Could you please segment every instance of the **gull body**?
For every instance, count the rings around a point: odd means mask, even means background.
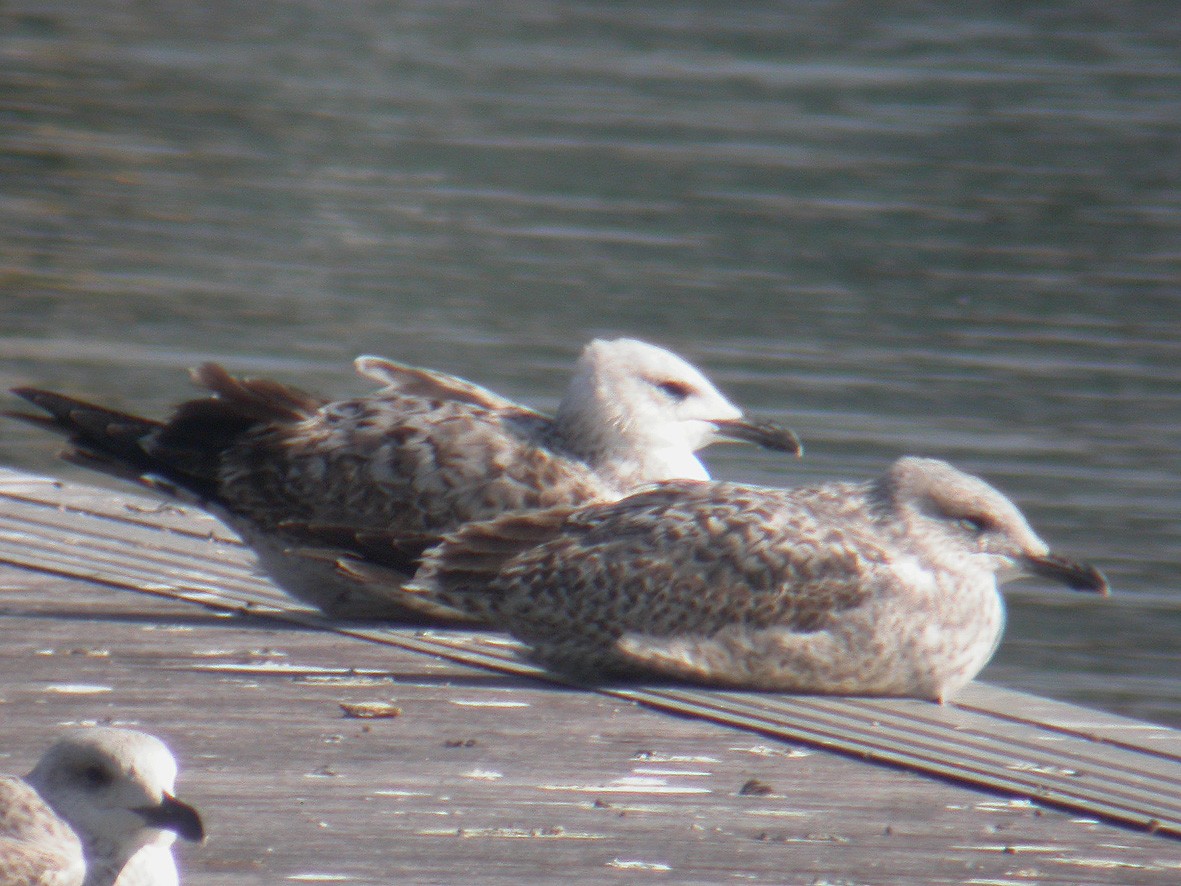
[[[611,503],[515,515],[461,527],[425,556],[420,572],[403,593],[416,593],[460,609],[472,608],[528,644],[532,657],[549,667],[588,680],[653,676],[731,687],[828,694],[904,696],[943,700],[978,674],[999,643],[1005,617],[998,585],[1019,576],[1040,576],[1080,589],[1106,593],[1105,579],[1093,568],[1054,557],[1011,502],[988,484],[935,459],[901,458],[878,480],[866,483],[831,483],[788,490],[701,481],[668,481]],[[358,537],[354,554],[340,563],[357,580],[382,585],[384,539]]]
[[[264,570],[290,595],[334,615],[417,620],[461,615],[411,600],[411,608],[339,576],[331,564],[291,554],[303,541],[289,526],[346,524],[398,536],[402,561],[396,582],[412,577],[422,552],[462,524],[509,512],[618,499],[644,484],[676,477],[707,478],[695,450],[721,439],[740,439],[799,454],[799,442],[790,431],[748,419],[695,368],[667,350],[631,339],[591,342],[584,350],[555,417],[547,417],[455,376],[368,356],[356,360],[357,372],[383,385],[375,394],[331,402],[270,380],[236,379],[216,364],[205,364],[193,376],[211,394],[181,404],[166,423],[129,415],[40,389],[22,388],[13,391],[49,413],[49,417],[9,413],[67,436],[72,447],[65,457],[89,467],[142,480],[198,503],[228,524],[254,549]]]
[[[203,840],[203,827],[197,811],[172,796],[178,767],[166,746],[155,737],[133,730],[98,727],[73,731],[54,744],[25,779],[0,775],[0,881],[7,886],[117,886],[176,886],[179,875],[170,849],[178,834],[190,840]]]

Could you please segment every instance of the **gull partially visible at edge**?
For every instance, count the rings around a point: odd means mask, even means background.
[[[0,884],[28,886],[178,886],[178,875],[171,847],[177,836],[200,842],[205,834],[198,812],[172,795],[177,771],[175,760],[165,745],[152,735],[128,729],[96,727],[71,732],[52,745],[26,779],[0,774]]]

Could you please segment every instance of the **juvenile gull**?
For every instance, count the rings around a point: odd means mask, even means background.
[[[125,414],[43,390],[20,387],[13,392],[48,412],[50,417],[8,413],[65,435],[71,444],[67,459],[120,476],[137,478],[197,502],[232,527],[257,554],[264,570],[289,594],[335,615],[417,620],[457,615],[412,597],[413,609],[338,576],[332,564],[290,553],[301,541],[288,526],[345,523],[398,536],[401,580],[413,576],[420,553],[461,524],[519,510],[615,500],[647,483],[673,478],[708,478],[694,451],[720,439],[745,440],[799,454],[799,442],[789,430],[747,419],[696,369],[669,351],[633,339],[590,342],[580,357],[573,380],[553,419],[454,376],[367,356],[356,360],[357,372],[384,385],[372,395],[331,402],[269,380],[236,379],[214,363],[198,368],[193,378],[212,394],[181,404],[166,423]]]
[[[178,835],[193,841],[203,840],[203,826],[197,811],[172,796],[177,769],[174,758],[164,744],[151,735],[132,730],[99,727],[74,731],[54,744],[25,779],[0,774],[0,883],[10,886],[176,886],[179,878],[170,847]]]
[[[594,680],[623,675],[654,675],[724,686],[831,694],[910,696],[942,701],[975,676],[995,652],[1005,617],[997,585],[1020,576],[1039,576],[1079,589],[1106,593],[1106,581],[1095,568],[1054,557],[1011,502],[989,485],[938,460],[908,457],[896,461],[882,478],[868,483],[833,483],[787,490],[701,481],[669,481],[613,503],[514,515],[461,527],[425,556],[419,574],[405,590],[484,614],[530,646],[533,657],[550,668]],[[358,580],[392,588],[384,579],[385,539],[360,533],[354,541],[363,559],[344,559],[341,566]]]

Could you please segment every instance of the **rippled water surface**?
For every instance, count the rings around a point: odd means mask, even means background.
[[[710,456],[715,476],[776,484],[874,475],[901,453],[941,455],[1007,490],[1057,550],[1098,563],[1110,576],[1116,595],[1097,601],[1027,583],[1011,587],[1009,632],[985,679],[1181,726],[1181,20],[1157,3],[1062,3],[1034,11],[1003,3],[968,14],[931,2],[881,9],[875,4],[340,2],[135,4],[17,1],[0,8],[0,383],[51,385],[156,415],[189,392],[184,368],[208,358],[333,394],[360,391],[348,361],[366,351],[448,369],[543,408],[555,405],[575,353],[592,336],[625,334],[657,341],[694,359],[739,403],[795,426],[809,449],[799,463],[734,447]],[[7,423],[0,438],[2,463],[79,478],[35,430]]]

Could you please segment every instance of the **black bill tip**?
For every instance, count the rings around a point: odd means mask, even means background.
[[[1088,564],[1075,562],[1053,555],[1028,557],[1029,569],[1033,575],[1066,584],[1071,590],[1090,592],[1105,596],[1109,595],[1109,585],[1105,576],[1095,567]]]
[[[169,794],[165,793],[160,804],[156,806],[141,807],[134,810],[152,827],[172,831],[185,840],[196,842],[203,841],[205,834],[203,823],[198,812],[192,807]]]
[[[744,419],[713,421],[718,434],[726,439],[749,442],[770,450],[790,453],[798,457],[802,455],[803,447],[799,437],[791,430],[769,421]]]

